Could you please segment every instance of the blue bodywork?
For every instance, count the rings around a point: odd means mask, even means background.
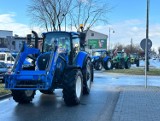
[[[76,58],[75,61],[75,65],[76,65],[81,68],[83,67],[85,60],[88,54],[86,52],[82,51],[78,53]]]
[[[107,55],[108,56],[103,57],[103,54],[107,52],[106,50],[99,50],[94,52],[98,52],[100,55],[94,56],[92,56],[92,63],[94,61],[98,61],[99,60],[104,61],[105,62],[109,60],[107,59],[111,59],[111,57]],[[101,60],[101,59],[102,59],[103,60]]]
[[[26,90],[47,90],[51,88],[53,88],[53,83],[58,80],[54,77],[58,76],[55,74],[61,74],[60,77],[64,72],[64,71],[68,64],[69,59],[68,58],[65,53],[58,53],[57,49],[55,49],[55,50],[43,53],[40,52],[40,50],[32,47],[27,46],[24,42],[23,49],[19,54],[10,75],[6,75],[5,80],[5,88],[7,89]],[[35,68],[34,70],[24,70],[22,67],[23,64],[28,55],[32,55],[36,55]],[[77,68],[82,68],[85,60],[88,54],[88,53],[81,51],[79,52],[78,52],[74,62],[74,66],[79,67]],[[43,69],[40,69],[38,63],[38,62],[42,56],[48,56],[50,57],[47,68]],[[54,88],[57,88],[57,86],[54,86]],[[58,72],[55,71],[58,70]]]
[[[109,56],[107,56],[103,58],[103,60],[104,62],[109,60],[110,59],[112,58]]]

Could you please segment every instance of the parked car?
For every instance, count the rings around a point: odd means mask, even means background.
[[[24,62],[23,65],[23,67],[29,67],[32,63],[32,59],[31,59],[27,57]],[[18,53],[14,52],[10,54],[14,57],[14,60],[16,60],[16,58],[18,55]]]
[[[92,62],[93,65],[96,70],[100,70],[104,67],[105,70],[107,70],[111,69],[111,64],[112,66],[111,61],[111,57],[109,56],[107,51],[105,50],[96,50],[98,51],[93,51]]]
[[[6,64],[4,62],[0,62],[0,81],[1,79],[3,84],[4,82],[4,78],[6,72],[7,74],[8,69]]]
[[[9,52],[0,52],[0,62],[2,62],[6,64],[7,66],[8,67],[12,67],[15,62],[15,60],[11,53]]]

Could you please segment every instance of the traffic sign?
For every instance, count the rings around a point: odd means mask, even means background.
[[[141,48],[144,50],[145,50],[146,42],[146,38],[142,40],[140,44]],[[147,51],[148,50],[150,50],[152,46],[152,42],[149,38],[147,43],[148,43]]]

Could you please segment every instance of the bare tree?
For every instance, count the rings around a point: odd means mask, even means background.
[[[82,24],[83,24],[84,29],[88,30],[89,29],[96,24],[96,23],[101,22],[107,23],[106,16],[108,12],[109,12],[111,8],[109,8],[109,6],[107,2],[103,1],[103,3],[99,2],[101,1],[91,0],[74,0],[72,7],[73,9],[70,10],[69,15],[71,19],[70,18],[71,22],[71,25],[73,22],[73,26],[78,30],[79,30],[79,25]]]
[[[28,7],[28,11],[29,15],[33,18],[31,18],[33,22],[33,23],[39,25],[40,27],[44,27],[46,30],[47,31],[52,31],[61,30],[61,25],[64,19],[69,11],[72,1],[73,0],[31,0],[31,4]]]
[[[160,47],[158,47],[158,52],[160,56]]]

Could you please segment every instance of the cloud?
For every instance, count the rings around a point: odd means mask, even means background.
[[[2,30],[6,30],[13,31],[13,34],[16,34],[20,36],[25,36],[30,33],[31,33],[31,30],[34,30],[38,32],[41,32],[41,29],[38,27],[32,27],[32,28],[25,24],[20,23],[16,22],[14,18],[16,15],[13,13],[9,14],[0,14],[0,29]]]
[[[101,25],[93,27],[92,30],[109,35],[109,28],[111,28],[110,37],[110,45],[112,48],[115,44],[120,43],[124,45],[126,45],[130,44],[132,38],[134,44],[140,44],[141,40],[145,38],[146,36],[146,25],[145,20],[141,20],[136,19],[132,20],[127,20],[117,23],[115,23],[111,25],[104,25],[106,26]],[[39,33],[43,32],[45,30],[38,28],[40,27],[31,27],[25,24],[19,23],[15,21],[14,17],[17,16],[13,13],[10,14],[0,14],[0,29],[3,30],[8,30],[13,31],[13,34],[16,34],[20,36],[25,36],[33,30],[34,30]],[[149,31],[150,31],[149,36],[152,41],[153,48],[154,48],[157,50],[158,47],[160,47],[160,24],[156,24],[156,23],[154,24],[150,24]],[[70,31],[71,29],[71,27],[68,26],[67,30]],[[62,30],[65,30],[64,26],[62,26]],[[113,34],[113,29],[116,32],[114,33]],[[75,30],[74,27],[72,29],[73,31]]]
[[[110,42],[112,47],[117,43],[122,43],[120,44],[126,45],[130,44],[132,38],[134,44],[138,44],[140,45],[141,40],[145,38],[146,38],[146,25],[145,20],[140,20],[134,19],[136,20],[128,20],[113,24],[114,25],[99,26],[95,26],[93,29],[93,30],[104,33],[105,34],[109,35],[109,28],[111,28],[110,35]],[[149,27],[149,37],[152,41],[153,48],[157,50],[158,47],[160,47],[160,41],[159,43],[160,37],[160,24],[155,24],[151,23]],[[115,33],[112,33],[114,29]]]

